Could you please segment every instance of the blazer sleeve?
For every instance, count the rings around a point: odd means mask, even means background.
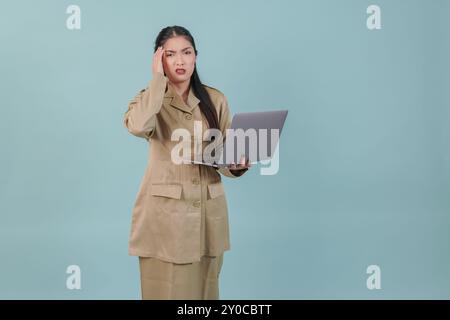
[[[131,134],[149,140],[153,135],[156,129],[156,115],[159,113],[163,103],[166,85],[168,80],[167,77],[160,73],[156,73],[146,89],[141,90],[128,104],[128,110],[125,112],[123,121],[124,125]]]
[[[219,113],[218,112],[220,130],[221,130],[223,138],[223,143],[225,143],[226,134],[226,130],[230,128],[231,126],[231,122],[232,120],[230,110],[229,110],[227,98],[222,94],[222,100],[220,104]],[[227,177],[234,178],[241,177],[247,170],[248,172],[248,168],[241,170],[240,171],[241,175],[236,175],[231,172],[229,168],[223,167],[219,168],[216,168],[217,171],[223,175]]]

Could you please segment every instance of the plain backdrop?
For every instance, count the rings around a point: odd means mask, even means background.
[[[450,298],[450,156],[449,1],[324,0],[284,1],[205,1],[108,1],[10,0],[0,2],[0,85],[1,99],[0,144],[0,299],[140,299],[138,260],[127,253],[132,208],[147,162],[148,146],[145,140],[130,135],[122,124],[128,102],[150,81],[154,39],[164,26],[181,25],[192,31],[199,52],[197,66],[202,81],[227,95],[232,113],[280,109],[289,109],[280,147],[280,167],[277,175],[262,176],[257,165],[239,180],[223,178],[227,194],[231,233],[231,251],[226,251],[220,283],[221,299],[382,299]],[[67,7],[73,3],[81,7],[81,30],[66,29]],[[66,284],[68,265],[80,266],[82,290],[68,290]],[[381,8],[381,30],[368,30],[366,7],[374,4]],[[381,271],[381,290],[368,290],[366,267],[377,264]]]

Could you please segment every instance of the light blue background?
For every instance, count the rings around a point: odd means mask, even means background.
[[[222,299],[381,299],[450,299],[450,167],[449,26],[450,1],[366,1],[362,0],[254,1],[38,1],[1,1],[0,21],[1,149],[0,170],[0,299],[140,299],[138,258],[128,256],[127,249],[132,207],[147,161],[147,142],[129,134],[121,123],[129,100],[150,81],[153,42],[159,30],[168,25],[183,25],[193,33],[199,51],[198,68],[203,83],[219,88],[228,98],[232,113],[286,108],[290,111],[281,141],[279,174],[272,176],[261,176],[257,167],[238,180],[224,178],[230,211],[231,251],[226,252],[220,281]],[[81,6],[82,30],[73,31],[66,29],[66,7],[72,3]],[[366,26],[366,8],[373,3],[381,7],[382,30],[369,31]],[[82,271],[82,290],[66,290],[67,265],[78,264]],[[380,265],[382,290],[366,289],[366,267],[373,264]]]

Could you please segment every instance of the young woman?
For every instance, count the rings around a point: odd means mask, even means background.
[[[208,128],[220,130],[224,139],[227,128],[231,125],[231,116],[226,97],[218,90],[201,83],[196,66],[197,52],[194,40],[189,31],[179,26],[171,26],[161,30],[156,39],[152,67],[152,78],[146,89],[141,90],[129,104],[128,109],[124,116],[124,124],[130,133],[148,141],[150,145],[149,161],[134,204],[129,245],[129,255],[139,256],[142,299],[219,299],[219,275],[223,261],[223,252],[230,249],[227,203],[221,179],[221,174],[228,177],[240,177],[251,165],[242,158],[240,164],[218,169],[211,166],[190,163],[176,164],[171,157],[172,150],[179,141],[172,141],[171,137],[174,130],[185,129],[194,137],[194,122],[200,123],[204,133]],[[205,141],[202,148],[211,142]]]

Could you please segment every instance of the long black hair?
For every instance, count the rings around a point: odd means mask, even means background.
[[[208,93],[200,80],[197,70],[196,66],[194,66],[194,71],[192,75],[190,80],[190,84],[196,97],[200,100],[199,105],[201,111],[206,118],[208,122],[209,128],[219,129],[219,123],[217,113],[213,103]],[[169,39],[176,36],[183,36],[190,42],[194,49],[195,54],[198,54],[195,44],[195,42],[190,32],[186,28],[179,26],[169,26],[162,29],[159,33],[155,41],[154,52],[161,46]]]

